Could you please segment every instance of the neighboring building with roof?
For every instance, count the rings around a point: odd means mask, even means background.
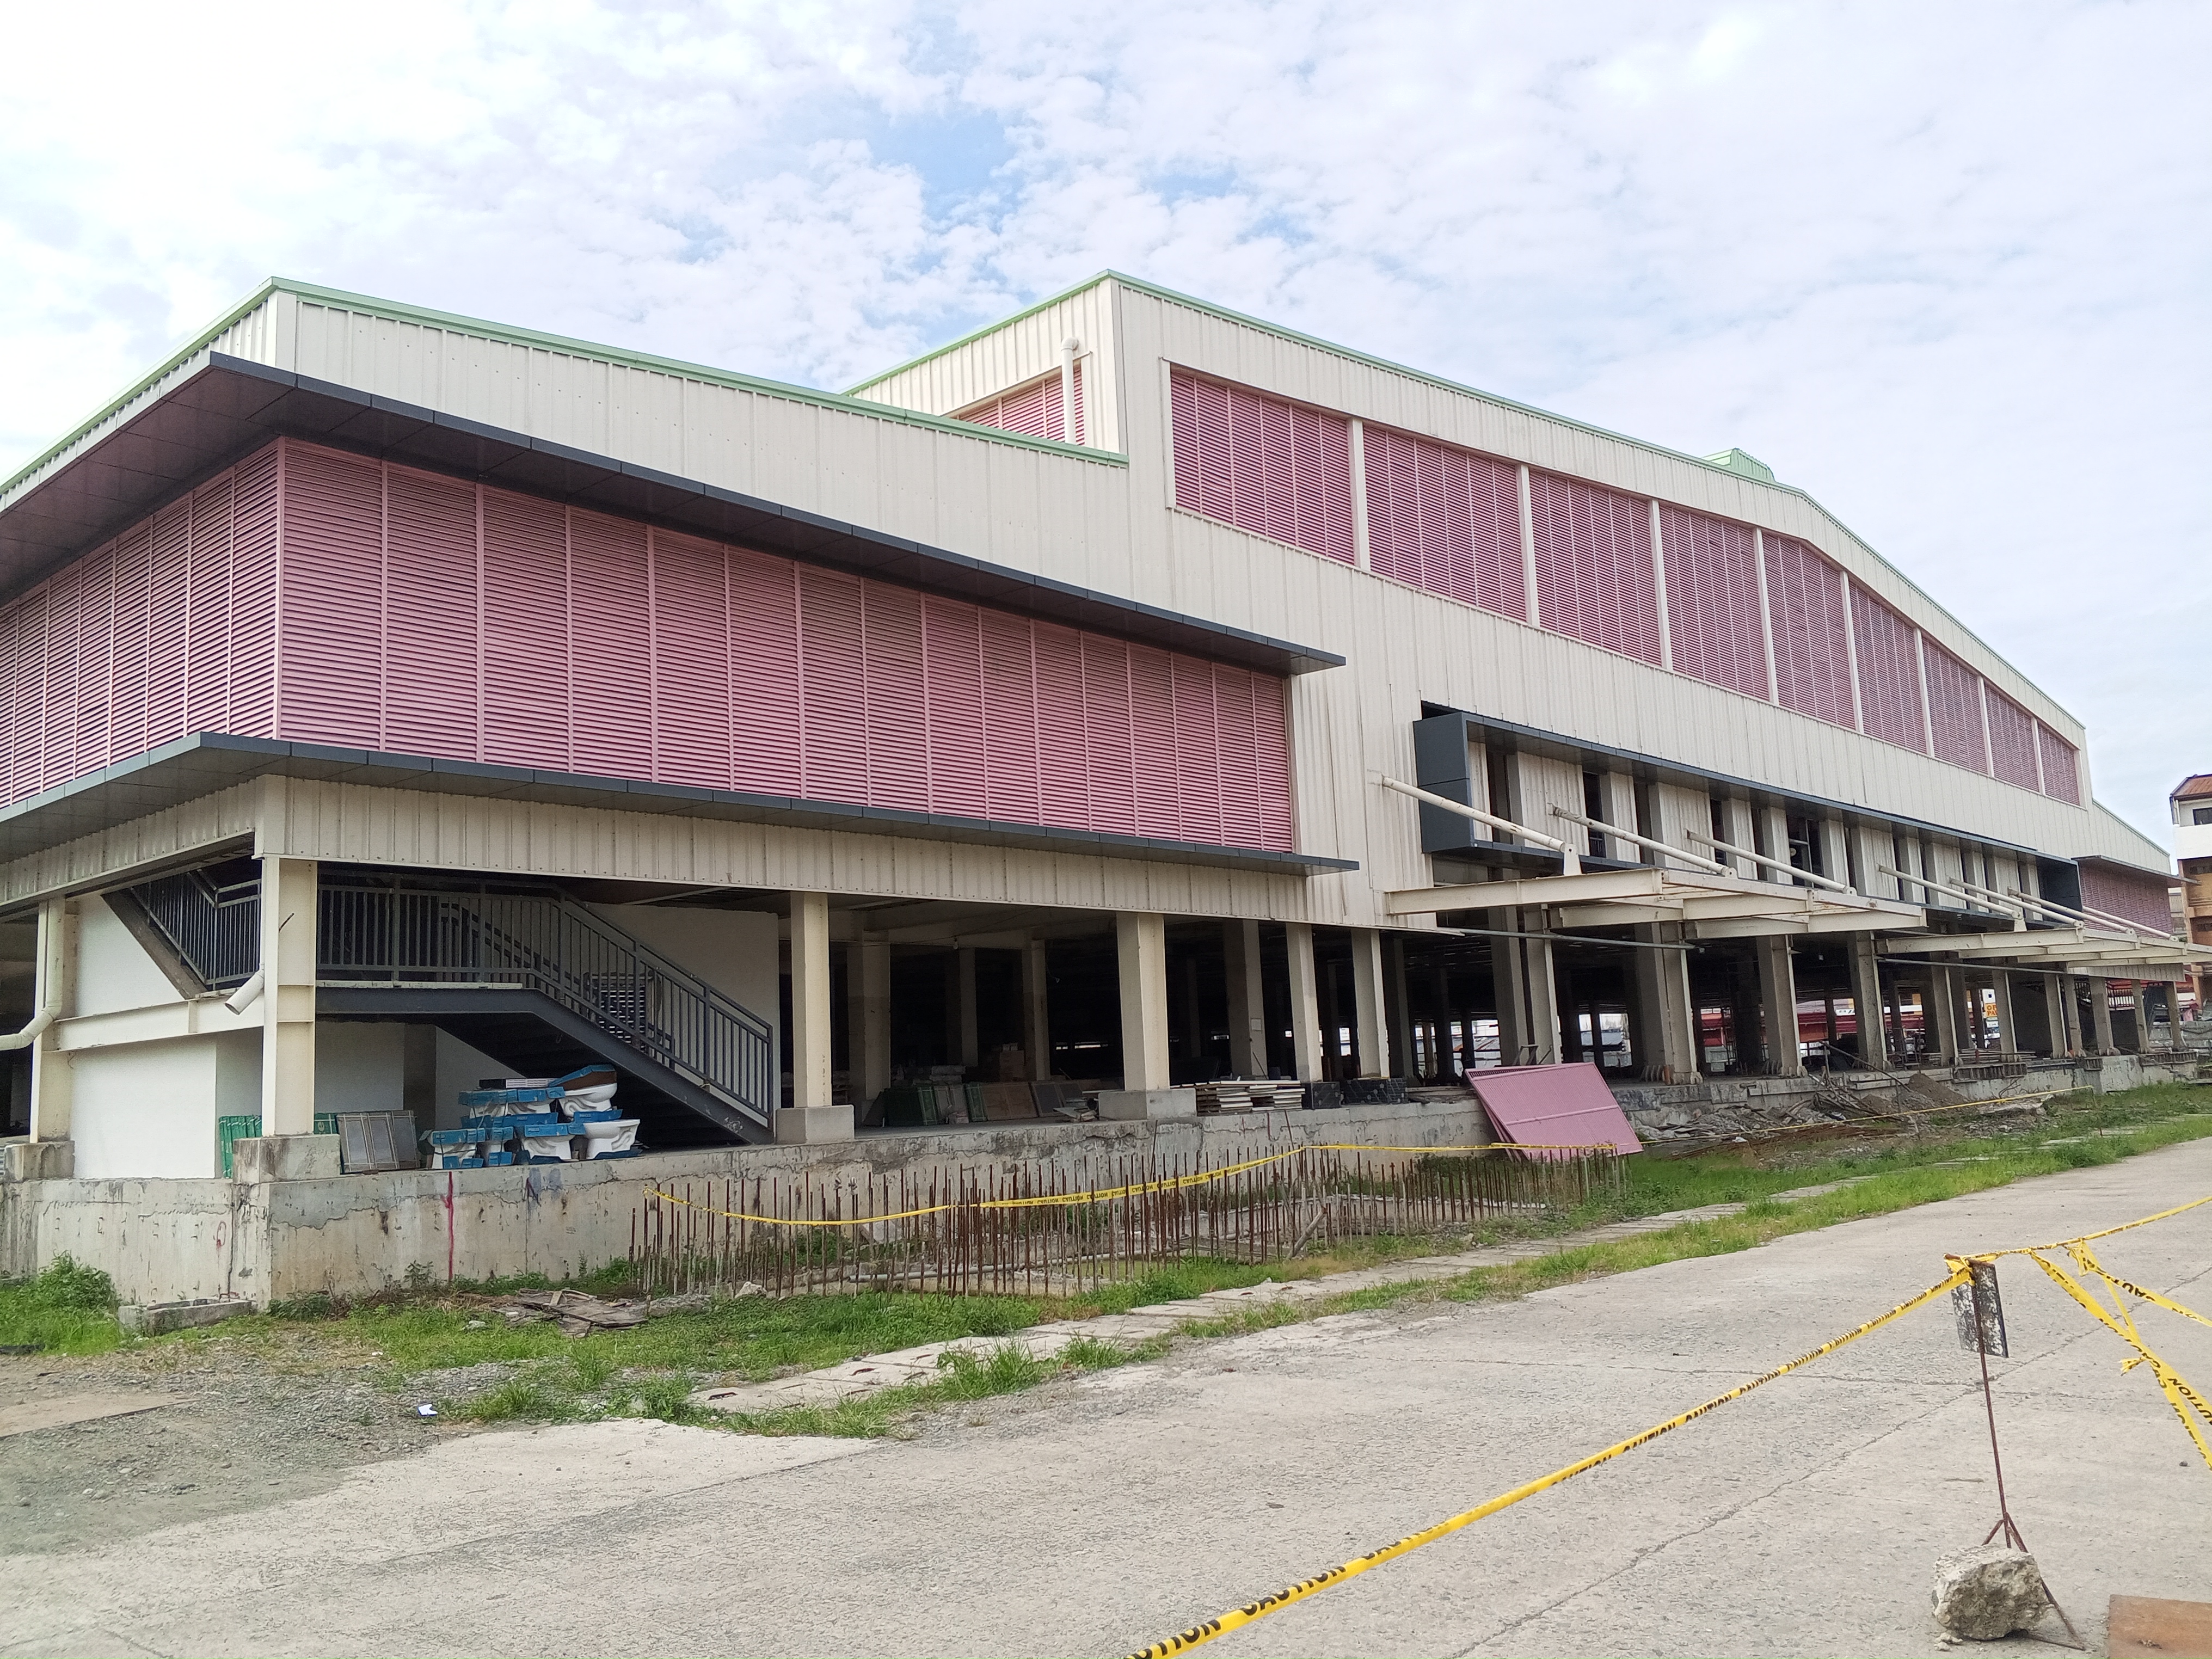
[[[2193,944],[2212,947],[2212,773],[2188,777],[2170,793],[2176,867],[2179,874],[2178,932]],[[2200,965],[2195,968],[2192,990],[2199,1018],[2206,1006],[2207,969]]]
[[[1268,1073],[1323,1084],[1589,1058],[1626,1082],[1802,1073],[1807,1055],[1875,1068],[2110,1047],[2103,978],[2162,984],[2180,972],[2160,850],[2094,802],[2082,724],[1812,499],[1739,450],[1705,459],[1621,437],[1109,273],[840,396],[276,280],[0,488],[0,957],[4,1029],[27,1028],[11,1088],[19,1168],[87,1178],[216,1176],[223,1132],[309,1138],[319,1114],[408,1108],[427,1126],[477,1076],[611,1063],[655,1147],[848,1138],[899,1106],[891,1083],[938,1067],[1091,1082],[1109,1116],[1187,1114],[1197,1082]]]

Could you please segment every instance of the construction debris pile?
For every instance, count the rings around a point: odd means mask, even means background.
[[[1970,1097],[1936,1078],[1916,1074],[1901,1082],[1882,1077],[1817,1079],[1812,1090],[1762,1093],[1731,1089],[1726,1099],[1697,1098],[1717,1090],[1619,1088],[1615,1092],[1640,1138],[1647,1141],[1702,1144],[1750,1140],[1811,1126],[1864,1121],[1893,1121],[1940,1109],[1970,1107]],[[2037,1115],[2040,1109],[2031,1103],[2014,1102],[1984,1109],[1996,1115]]]

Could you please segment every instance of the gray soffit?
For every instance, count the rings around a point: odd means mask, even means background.
[[[1342,665],[1342,656],[1042,577],[733,491],[211,351],[160,397],[0,512],[0,600],[155,510],[190,486],[276,436],[289,435],[633,519],[1067,625],[1281,676]]]
[[[1423,705],[1429,714],[1456,714],[1465,721],[1470,732],[1486,740],[1493,733],[1516,750],[1577,764],[1587,769],[1628,774],[1642,780],[1747,798],[1754,805],[1778,806],[1811,817],[1836,818],[1849,823],[1887,827],[1958,839],[2047,862],[2069,863],[2072,860],[1991,836],[1790,791],[1662,758],[1547,732],[1492,717],[1433,703]]]
[[[1294,877],[1356,870],[1356,860],[869,807],[800,799],[203,732],[179,739],[0,810],[0,862],[15,860],[265,775],[536,803],[680,816],[1212,866]]]

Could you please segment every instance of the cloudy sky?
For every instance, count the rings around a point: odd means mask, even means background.
[[[2163,842],[2164,791],[2212,759],[2207,698],[2212,161],[2212,8],[2186,1],[1919,4],[1156,3],[1066,9],[1024,0],[820,5],[385,4],[366,10],[234,3],[223,7],[43,7],[15,16],[0,124],[0,475],[4,477],[270,272],[833,388],[1109,266],[1540,405],[1696,453],[1740,444],[1819,498],[2089,724],[2097,795]]]

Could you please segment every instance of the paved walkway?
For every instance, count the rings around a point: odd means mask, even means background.
[[[1080,1340],[1133,1345],[1176,1334],[1190,1323],[1221,1321],[1244,1309],[1290,1302],[1315,1302],[1380,1285],[1455,1277],[1477,1268],[1499,1267],[1577,1248],[1737,1214],[1744,1204],[1723,1203],[1620,1222],[1540,1239],[1405,1260],[1350,1272],[1204,1292],[1198,1297],[1139,1307],[1121,1314],[1043,1323],[1003,1335],[969,1337],[854,1358],[834,1366],[762,1382],[702,1389],[690,1397],[696,1407],[736,1413],[757,1413],[796,1407],[829,1405],[881,1389],[927,1381],[939,1375],[945,1357],[957,1351],[981,1354],[1012,1346],[1036,1358],[1050,1358]],[[1811,1197],[1853,1183],[1845,1180],[1775,1194],[1779,1200]]]

